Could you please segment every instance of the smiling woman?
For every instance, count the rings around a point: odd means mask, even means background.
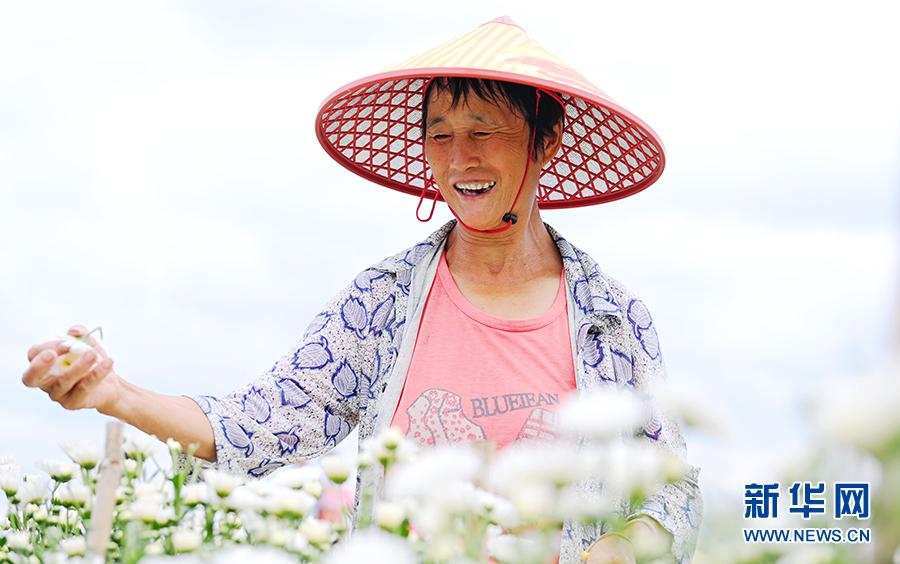
[[[425,134],[425,155],[443,197],[462,226],[471,231],[486,233],[509,229],[524,213],[533,217],[537,210],[536,195],[540,170],[558,151],[562,139],[563,117],[561,103],[551,99],[541,106],[540,90],[513,83],[475,79],[439,77],[427,85],[423,103],[423,119]],[[463,220],[457,211],[464,200],[468,209],[480,207],[485,217]],[[496,227],[497,219],[506,226]],[[525,198],[520,198],[526,186]],[[497,206],[506,213],[498,213]]]
[[[612,392],[622,403],[637,398],[645,407],[638,425],[623,419],[616,435],[620,443],[638,443],[686,461],[684,442],[677,424],[657,406],[653,393],[665,372],[652,319],[641,301],[541,219],[541,208],[585,206],[624,197],[650,186],[662,171],[664,159],[660,141],[652,130],[531,39],[505,17],[384,73],[350,84],[327,99],[320,110],[316,131],[326,151],[350,170],[383,185],[421,197],[440,195],[457,218],[414,246],[367,269],[326,305],[294,348],[258,379],[222,398],[163,396],[130,384],[113,370],[111,358],[89,337],[93,348],[55,377],[47,372],[67,346],[55,340],[31,348],[24,384],[40,388],[68,409],[94,407],[158,436],[201,445],[196,452],[222,470],[259,477],[283,465],[321,455],[343,440],[357,424],[361,442],[392,426],[423,446],[481,440],[491,441],[499,452],[560,438],[560,402],[541,399]],[[690,560],[702,511],[696,471],[688,467],[674,483],[659,484],[640,504],[621,497],[613,513],[627,521],[616,530],[616,518],[596,526],[567,521],[561,535],[560,562],[631,563],[646,546],[662,547],[682,563]],[[613,487],[595,477],[586,481],[581,504],[588,506]],[[378,469],[369,466],[359,478],[380,492]]]

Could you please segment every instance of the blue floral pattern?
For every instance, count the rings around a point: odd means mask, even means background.
[[[424,301],[433,279],[436,260],[455,221],[451,221],[424,241],[365,270],[326,305],[305,330],[304,338],[267,372],[248,386],[218,400],[207,396],[194,398],[211,420],[215,432],[218,468],[259,477],[282,465],[320,456],[336,445],[358,424],[360,442],[386,426],[398,403]],[[615,280],[603,274],[595,262],[548,226],[563,259],[576,357],[576,383],[580,395],[613,389],[642,398],[647,408],[646,420],[638,436],[624,430],[619,440],[642,440],[686,461],[684,441],[677,424],[657,407],[652,391],[666,375],[654,324],[645,305]],[[703,508],[695,468],[680,481],[658,487],[641,507],[630,507],[627,500],[621,500],[619,513],[624,516],[645,514],[653,517],[674,536],[673,553],[679,562],[690,562]],[[607,529],[568,523],[563,531],[560,562],[579,564],[581,551]],[[588,480],[581,493],[588,499],[598,496],[603,485]],[[377,473],[365,471],[358,479],[378,485]]]

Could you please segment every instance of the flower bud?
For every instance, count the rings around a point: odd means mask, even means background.
[[[62,540],[59,545],[62,550],[71,557],[72,556],[84,556],[87,547],[86,540],[82,535],[68,538]]]
[[[144,555],[151,556],[162,555],[165,550],[163,543],[157,541],[149,543],[145,548],[144,551]]]
[[[373,518],[376,524],[385,529],[393,531],[397,529],[403,522],[406,517],[406,512],[404,508],[398,504],[387,502],[382,502],[376,507]]]
[[[310,517],[305,519],[301,522],[299,530],[303,533],[310,542],[317,544],[321,544],[330,543],[333,531],[333,526],[331,522]]]
[[[179,454],[183,452],[182,445],[177,441],[172,438],[168,438],[166,442],[169,449],[172,454]]]
[[[327,477],[336,484],[341,485],[347,480],[354,470],[353,463],[347,458],[339,454],[333,454],[321,458],[319,462]]]
[[[193,530],[178,529],[172,533],[172,544],[176,552],[190,552],[196,550],[202,544],[202,537],[199,531]]]

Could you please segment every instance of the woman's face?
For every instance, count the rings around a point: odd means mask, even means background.
[[[521,195],[516,199],[528,162],[530,131],[525,120],[503,104],[498,105],[471,94],[453,108],[451,95],[445,92],[431,92],[428,104],[428,118],[425,128],[425,154],[444,199],[465,224],[475,229],[487,230],[504,225],[502,218],[516,202],[513,213],[520,217],[533,205],[542,163],[532,163]]]

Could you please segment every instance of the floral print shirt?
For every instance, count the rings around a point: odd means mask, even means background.
[[[363,271],[313,318],[301,341],[259,378],[223,398],[193,397],[210,419],[215,435],[218,468],[260,478],[281,466],[323,455],[358,426],[360,442],[387,427],[398,405],[427,294],[433,281],[443,244],[456,221],[451,221],[420,243]],[[611,389],[638,396],[648,407],[646,421],[637,435],[624,434],[619,439],[645,441],[685,462],[686,448],[678,423],[657,408],[652,390],[666,375],[655,327],[646,306],[618,282],[602,273],[593,259],[546,226],[557,245],[564,264],[577,387],[579,395]],[[619,501],[621,516],[646,514],[652,517],[673,535],[673,553],[680,564],[690,562],[702,513],[702,501],[697,481],[698,469],[691,469],[681,481],[658,486],[640,507],[630,507],[627,500]],[[580,555],[606,528],[567,523],[562,534],[560,563],[580,563]],[[586,499],[600,494],[601,483],[586,483],[581,490]],[[377,487],[378,473],[363,470],[358,479]]]

